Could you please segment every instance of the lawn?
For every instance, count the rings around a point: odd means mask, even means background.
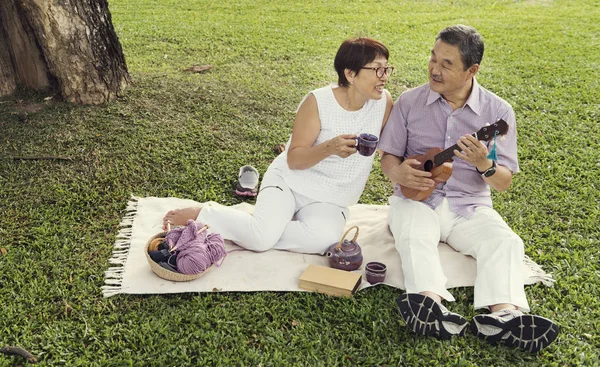
[[[108,4],[134,83],[118,101],[99,106],[73,106],[46,95],[21,91],[0,101],[0,345],[20,345],[39,357],[40,365],[91,366],[536,366],[597,366],[600,358],[599,214],[600,139],[597,130],[600,113],[600,87],[597,75],[600,65],[600,4],[596,1],[459,1],[305,1],[113,0]],[[390,63],[397,68],[387,88],[395,99],[404,90],[427,82],[426,64],[437,31],[456,23],[474,25],[482,34],[487,46],[477,81],[512,104],[517,116],[520,172],[507,192],[494,193],[495,207],[524,241],[528,255],[556,278],[554,286],[526,286],[533,313],[556,320],[562,330],[556,342],[537,355],[483,343],[472,335],[447,341],[414,336],[404,326],[393,302],[403,291],[385,286],[368,289],[349,299],[306,293],[225,293],[103,297],[100,289],[129,196],[169,196],[233,204],[241,202],[231,191],[240,165],[252,164],[263,173],[274,156],[273,146],[289,137],[296,107],[307,91],[334,81],[333,58],[343,39],[360,35],[375,37],[390,47]],[[361,199],[363,203],[384,204],[392,191],[377,162]],[[449,309],[473,317],[472,288],[452,289],[457,301]],[[213,70],[196,75],[181,71],[194,64],[214,64]],[[22,359],[0,354],[0,367],[24,364]],[[66,159],[15,159],[15,157],[62,157]],[[17,118],[25,108],[30,112],[27,121]]]

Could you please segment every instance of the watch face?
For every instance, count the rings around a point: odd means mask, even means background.
[[[491,168],[485,171],[483,175],[486,177],[489,177],[493,175],[496,171],[496,167],[491,167]]]

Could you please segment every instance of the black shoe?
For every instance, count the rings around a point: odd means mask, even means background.
[[[449,339],[454,335],[460,336],[464,334],[467,324],[466,319],[460,315],[449,311],[443,306],[431,298],[420,294],[406,293],[400,296],[396,301],[398,307],[401,315],[407,327],[417,334],[428,336],[433,336],[440,339]]]
[[[526,314],[518,310],[506,309],[489,314],[475,315],[470,324],[470,329],[480,338],[492,344],[502,343],[512,347],[518,347],[531,353],[535,353],[543,349],[554,341],[558,335],[559,331],[559,327],[553,321],[539,316]]]

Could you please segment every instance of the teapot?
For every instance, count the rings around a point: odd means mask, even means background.
[[[330,267],[348,271],[352,271],[357,269],[362,265],[363,259],[361,248],[356,241],[359,233],[358,226],[352,226],[344,233],[339,242],[330,246],[326,254],[329,259]],[[345,238],[349,232],[354,229],[356,230],[355,234],[352,240],[345,240]]]

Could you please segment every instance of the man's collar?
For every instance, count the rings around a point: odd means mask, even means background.
[[[473,77],[472,84],[472,89],[470,95],[465,104],[465,106],[469,106],[473,112],[474,112],[478,115],[480,115],[480,102],[479,104],[480,98],[479,100],[480,92],[480,87],[478,83],[477,82],[475,77]]]
[[[480,113],[480,102],[479,104],[480,87],[477,82],[475,77],[473,77],[472,82],[472,89],[470,94],[466,102],[465,101],[465,106],[469,106],[473,112],[475,112],[478,116]],[[430,89],[426,104],[429,105],[434,102],[443,97],[438,93]]]
[[[429,90],[429,94],[427,100],[426,105],[429,105],[441,98],[443,97],[438,93],[434,91],[430,88]]]

